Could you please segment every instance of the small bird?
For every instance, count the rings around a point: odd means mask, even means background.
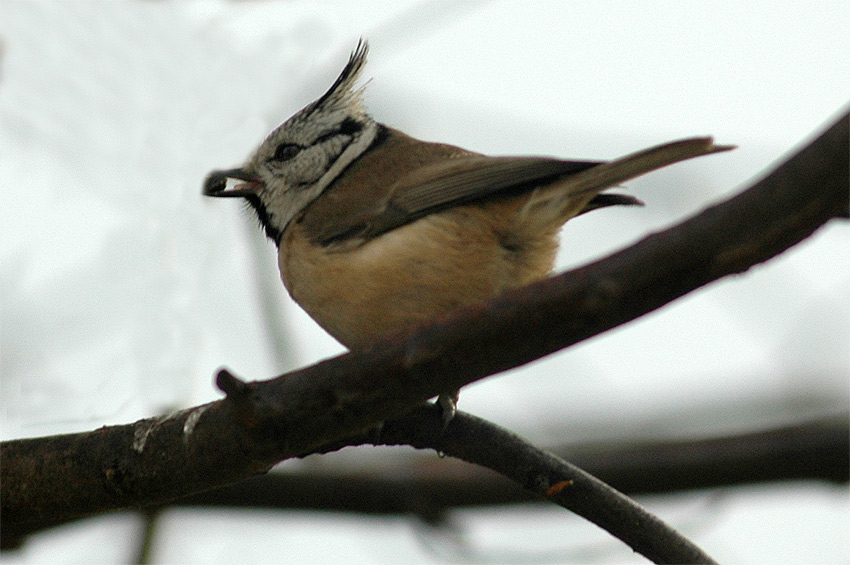
[[[387,334],[408,331],[441,315],[547,277],[553,268],[560,229],[567,220],[594,209],[617,205],[641,205],[635,197],[601,192],[626,180],[677,161],[733,148],[714,145],[711,138],[694,138],[658,146],[610,162],[566,160],[524,156],[491,157],[447,144],[421,141],[378,122],[367,113],[362,100],[363,88],[354,88],[367,59],[368,44],[361,40],[330,89],[271,132],[242,167],[211,172],[202,189],[207,196],[244,198],[255,212],[268,237],[277,245],[280,274],[288,293],[317,323],[349,349],[366,348]],[[438,397],[446,425],[455,414],[458,391],[447,391]]]

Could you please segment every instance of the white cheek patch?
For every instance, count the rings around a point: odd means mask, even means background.
[[[272,177],[266,181],[267,192],[263,198],[267,211],[275,219],[276,229],[282,234],[294,216],[322,194],[325,189],[354,161],[367,150],[374,140],[378,131],[378,124],[370,119],[356,136],[341,135],[307,149],[276,171],[270,168],[269,172]]]
[[[296,190],[300,188],[314,183],[319,180],[327,169],[331,158],[326,148],[322,146],[315,146],[306,149],[290,163],[283,178],[288,186]]]
[[[369,121],[364,127],[356,138],[351,142],[347,146],[331,165],[322,177],[317,185],[318,191],[311,200],[315,198],[340,175],[343,170],[367,150],[374,140],[378,130],[377,124],[373,121]]]

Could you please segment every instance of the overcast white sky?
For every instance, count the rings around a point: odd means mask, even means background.
[[[239,164],[274,126],[327,89],[360,36],[371,40],[367,102],[376,119],[424,139],[445,141],[490,154],[540,154],[603,160],[675,138],[709,134],[739,150],[677,165],[627,184],[646,208],[600,211],[571,222],[564,231],[559,270],[599,257],[724,199],[847,106],[850,94],[846,47],[850,11],[845,2],[314,2],[4,2],[0,6],[0,217],[0,421],[3,439],[92,429],[218,398],[211,376],[223,364],[247,378],[266,378],[343,350],[286,298],[277,278],[273,245],[263,240],[249,215],[232,201],[204,201],[199,191],[206,172]],[[850,239],[847,225],[830,225],[794,250],[762,267],[704,289],[648,317],[542,361],[464,389],[460,407],[544,442],[601,437],[690,436],[758,428],[847,409],[850,368]],[[849,562],[847,490],[813,485],[785,485],[647,501],[722,562],[806,562],[817,546],[821,562]],[[291,560],[440,563],[452,555],[426,550],[405,520],[358,520],[346,516],[169,513],[157,556],[163,562],[211,562]],[[541,513],[463,514],[473,540],[498,562],[501,548],[527,552],[563,550],[563,561],[640,561],[604,535],[555,509]],[[121,562],[129,559],[138,522],[126,517],[95,520],[38,537],[8,562]],[[366,449],[322,459],[321,464],[344,464],[348,458],[384,457]]]

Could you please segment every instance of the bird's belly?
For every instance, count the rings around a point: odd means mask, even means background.
[[[349,348],[364,347],[384,335],[411,328],[462,307],[487,300],[507,289],[523,285],[546,276],[551,269],[556,247],[555,234],[549,234],[533,246],[505,248],[504,233],[493,229],[490,215],[482,213],[482,208],[467,206],[428,216],[393,230],[353,248],[334,248],[307,244],[295,224],[288,229],[281,243],[279,262],[283,281],[292,296],[324,329]]]

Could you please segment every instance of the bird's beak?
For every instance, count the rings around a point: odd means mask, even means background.
[[[224,197],[243,197],[256,194],[257,189],[263,185],[262,181],[254,175],[239,168],[234,169],[214,171],[208,175],[204,182],[203,189],[203,194],[207,196]],[[243,182],[234,184],[232,187],[228,188],[228,179],[232,179]]]

